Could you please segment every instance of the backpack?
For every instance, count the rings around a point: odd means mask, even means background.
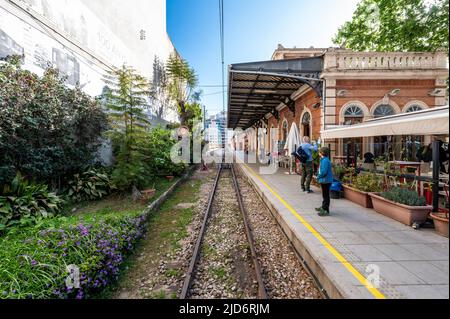
[[[307,163],[307,162],[309,158],[308,154],[304,151],[302,147],[300,146],[297,150],[297,151],[292,154],[303,164]]]

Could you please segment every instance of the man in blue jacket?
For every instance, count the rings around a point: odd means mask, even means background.
[[[319,172],[317,176],[317,179],[321,186],[323,199],[322,207],[316,208],[319,216],[326,216],[330,214],[329,210],[330,204],[330,188],[333,181],[332,167],[331,162],[329,158],[330,154],[330,150],[326,147],[320,148],[319,154],[321,158]]]
[[[302,191],[309,193],[312,193],[310,186],[313,174],[313,161],[312,152],[318,150],[318,148],[317,144],[311,145],[310,143],[310,139],[307,135],[303,137],[303,142],[300,146],[306,154],[308,157],[306,162],[302,164],[302,174],[301,183]]]

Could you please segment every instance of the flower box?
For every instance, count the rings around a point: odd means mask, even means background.
[[[361,191],[351,187],[347,185],[343,185],[344,191],[344,197],[349,200],[357,204],[366,208],[373,208],[372,201],[371,196],[370,198],[370,193]]]
[[[424,206],[411,206],[405,205],[388,200],[382,197],[377,193],[370,193],[374,210],[379,213],[398,221],[408,226],[412,226],[414,223],[421,224],[425,222],[428,216],[432,209],[432,206],[428,205]]]
[[[147,202],[152,198],[154,197],[156,193],[156,189],[148,189],[141,192],[142,195],[141,199],[143,203]]]
[[[448,214],[442,213],[431,213],[430,215],[434,222],[435,230],[440,234],[445,237],[449,238],[449,223]]]

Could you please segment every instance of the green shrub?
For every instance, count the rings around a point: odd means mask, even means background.
[[[39,76],[26,70],[22,70],[16,59],[10,63],[0,64],[0,187],[11,182],[14,177],[11,172],[19,171],[28,176],[33,176],[37,181],[59,186],[65,179],[80,171],[84,167],[96,161],[95,156],[102,142],[101,137],[108,124],[106,114],[95,100],[82,92],[80,88],[70,89],[65,86],[64,80],[55,68],[46,70],[43,76]]]
[[[0,231],[8,227],[19,224],[24,225],[34,224],[43,219],[53,217],[61,211],[63,203],[62,199],[54,193],[48,191],[47,185],[30,183],[22,178],[19,173],[9,185],[5,185],[3,191],[2,196],[0,196]]]
[[[393,187],[390,191],[381,193],[381,196],[386,199],[394,202],[410,206],[426,206],[426,199],[422,196],[418,195],[417,191],[409,189],[406,189],[398,187]]]
[[[182,175],[186,168],[184,164],[177,164],[173,163],[170,157],[170,153],[171,149],[176,143],[172,137],[170,131],[158,127],[147,131],[136,132],[131,136],[127,137],[117,132],[111,135],[115,147],[116,161],[112,175],[112,179],[115,185],[121,190],[128,190],[133,186],[143,189],[153,184],[156,177],[171,175],[178,176]]]
[[[92,168],[83,173],[74,175],[73,179],[68,183],[69,189],[68,187],[67,195],[70,200],[74,202],[78,202],[90,200],[96,200],[101,198],[110,193],[114,188],[114,186],[110,178],[107,173],[97,169]]]
[[[186,168],[185,164],[182,163],[178,164],[173,163],[170,157],[171,148],[175,145],[176,141],[172,137],[172,132],[158,127],[152,129],[148,134],[144,147],[146,156],[152,159],[150,166],[151,173],[155,176],[170,176],[168,175],[178,176],[182,175]]]
[[[333,171],[334,175],[337,179],[342,180],[342,179],[347,171],[347,168],[343,165],[335,164],[337,165],[333,165]]]
[[[361,173],[357,174],[353,168],[347,170],[346,175],[343,181],[350,186],[360,191],[367,192],[381,192],[383,189],[383,176],[378,174],[369,172]]]
[[[0,239],[0,298],[15,299],[29,298],[38,299],[61,298],[59,299],[93,297],[118,277],[119,268],[127,253],[131,251],[139,238],[143,235],[145,228],[145,216],[140,212],[126,212],[119,214],[109,211],[82,216],[60,217],[44,222],[34,227],[20,228],[14,228]],[[69,276],[67,265],[76,266],[79,271],[79,288],[67,286],[66,281]]]
[[[361,191],[366,192],[380,192],[382,191],[382,187],[383,177],[374,173],[364,173],[358,175],[353,179],[352,184],[351,186]]]

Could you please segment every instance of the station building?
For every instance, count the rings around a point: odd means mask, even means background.
[[[241,134],[235,144],[237,149],[243,149],[260,154],[270,153],[273,148],[270,137],[276,127],[279,133],[271,139],[277,141],[281,155],[291,127],[294,123],[301,137],[307,136],[316,141],[320,140],[323,145],[330,146],[334,157],[345,156],[348,151],[359,160],[369,151],[376,157],[391,153],[392,159],[400,159],[406,145],[428,145],[435,137],[448,141],[448,106],[447,93],[448,61],[446,52],[382,52],[358,52],[336,48],[285,48],[280,44],[269,61],[234,64],[229,67],[229,88],[228,129],[243,129],[246,134]],[[409,128],[402,127],[407,136],[392,132],[400,122],[409,122]],[[385,124],[382,119],[390,119]],[[447,129],[442,131],[443,123]]]

